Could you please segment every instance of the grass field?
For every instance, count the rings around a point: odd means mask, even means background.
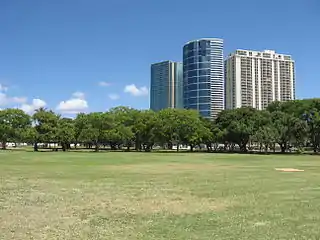
[[[52,153],[12,152],[0,152],[0,239],[170,239],[316,239],[320,239],[320,156],[275,156],[212,154],[111,153]],[[278,172],[274,168],[290,167],[306,170],[303,172]]]

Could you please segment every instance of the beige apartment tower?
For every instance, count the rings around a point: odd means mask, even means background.
[[[295,69],[294,62],[290,55],[279,54],[271,50],[266,50],[262,52],[247,50],[236,50],[236,52],[229,55],[225,62],[225,99],[226,109],[232,109],[242,107],[252,107],[261,110],[265,109],[272,101],[287,101],[295,99]]]

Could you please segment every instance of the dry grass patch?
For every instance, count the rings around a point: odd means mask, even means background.
[[[143,186],[142,190],[134,184],[121,187],[106,183],[96,184],[96,182],[79,182],[68,185],[62,181],[49,181],[44,179],[32,180],[27,179],[23,180],[11,179],[2,182],[0,202],[0,239],[77,239],[81,236],[91,236],[97,226],[106,224],[105,221],[109,221],[107,228],[103,227],[99,231],[106,236],[126,234],[125,224],[121,225],[116,221],[115,216],[125,216],[129,214],[139,216],[148,216],[156,214],[175,215],[193,214],[214,211],[222,211],[233,204],[225,199],[218,199],[202,198],[182,192],[178,189],[169,189],[164,186],[159,185],[159,188],[155,188],[155,185]],[[89,240],[94,238],[88,237]]]
[[[198,163],[194,164],[190,163],[180,163],[162,164],[153,163],[151,164],[138,164],[116,165],[108,165],[106,168],[107,170],[114,171],[136,172],[143,173],[159,174],[171,172],[176,172],[209,171],[216,171],[234,168],[236,166],[228,165],[222,165],[207,163]]]
[[[146,215],[160,213],[164,213],[176,215],[185,214],[191,214],[208,212],[213,211],[221,211],[230,206],[231,202],[224,200],[202,198],[191,196],[171,195],[173,196],[156,196],[152,198],[128,198],[106,199],[99,204],[99,208],[111,213],[112,214],[128,214],[126,213],[141,215]]]

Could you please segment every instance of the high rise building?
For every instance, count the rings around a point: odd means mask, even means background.
[[[151,78],[150,101],[150,109],[156,111],[167,108],[183,108],[183,83],[182,62],[165,61],[157,63],[151,65]]]
[[[286,101],[295,99],[295,68],[293,58],[289,55],[279,54],[271,50],[266,50],[262,52],[247,50],[236,50],[236,52],[231,54],[225,61],[225,75],[226,83],[225,87],[226,109],[231,109],[248,106],[261,110],[266,108],[272,101]]]
[[[224,109],[224,83],[223,40],[215,38],[206,38],[187,42],[183,48],[183,73],[184,95],[184,107],[188,109],[197,109],[203,117],[214,119],[218,114],[218,113]]]

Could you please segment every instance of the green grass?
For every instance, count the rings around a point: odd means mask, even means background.
[[[256,155],[200,154],[122,153],[50,153],[14,152],[0,152],[0,239],[167,239],[251,239],[319,239],[320,207],[320,156],[284,156],[278,155],[262,156]],[[280,172],[273,169],[283,167],[304,169],[304,172]]]

